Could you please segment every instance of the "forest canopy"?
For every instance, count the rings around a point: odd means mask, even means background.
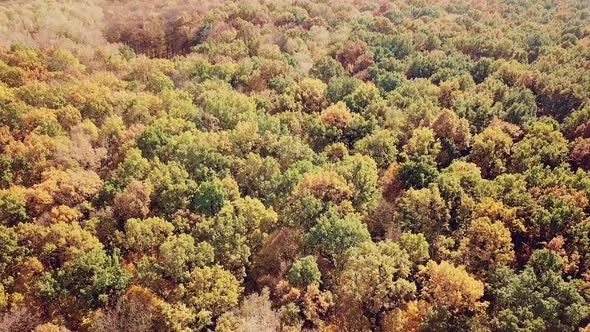
[[[11,0],[0,2],[0,331],[34,332],[197,331],[245,332],[298,331],[590,331],[590,2],[583,0],[211,0],[80,0]]]

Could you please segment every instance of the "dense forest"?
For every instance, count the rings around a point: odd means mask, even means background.
[[[586,0],[134,0],[10,0],[0,2],[0,331],[22,332],[215,331],[267,332],[322,331],[590,331],[590,3]]]

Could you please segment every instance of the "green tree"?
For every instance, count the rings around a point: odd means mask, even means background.
[[[432,243],[435,238],[439,235],[445,235],[449,231],[450,225],[450,212],[440,194],[438,187],[433,186],[421,189],[410,189],[403,194],[399,199],[395,216],[395,221],[401,226],[403,230],[415,233],[421,233]]]
[[[219,126],[224,129],[231,129],[235,127],[239,121],[248,119],[254,117],[256,110],[256,105],[253,98],[243,95],[226,87],[218,90],[206,90],[198,99],[198,103],[206,114],[213,116],[218,122]]]
[[[326,83],[328,83],[332,78],[342,76],[344,72],[344,69],[340,63],[334,59],[330,57],[322,57],[315,61],[310,71],[310,75],[319,79]]]
[[[25,222],[28,218],[26,206],[26,201],[24,196],[10,190],[2,190],[0,193],[0,216],[1,224],[8,226],[13,226],[20,222]]]
[[[304,288],[310,285],[319,285],[321,282],[321,274],[318,268],[315,258],[312,256],[306,256],[294,262],[291,268],[288,273],[288,278],[289,282],[295,286]]]
[[[507,94],[505,96],[503,101],[506,111],[505,119],[510,122],[520,125],[526,125],[533,122],[536,118],[537,112],[537,106],[534,94],[528,89],[522,88],[512,90]]]
[[[176,162],[172,162],[167,164],[157,164],[155,168],[151,170],[148,176],[148,181],[153,189],[153,204],[162,212],[166,214],[171,214],[180,209],[188,208],[191,195],[195,189],[196,183],[190,178],[188,173],[182,165]]]
[[[207,181],[200,184],[193,196],[191,204],[192,210],[206,215],[207,216],[214,216],[223,206],[224,202],[227,198],[228,194],[222,182],[218,179],[214,179],[213,181]]]
[[[475,136],[472,148],[468,159],[480,167],[483,176],[487,178],[492,178],[506,172],[513,143],[512,138],[507,134],[503,132],[500,128],[488,127],[482,132]]]
[[[125,232],[125,241],[124,245],[130,250],[139,254],[147,254],[152,253],[158,249],[158,248],[174,230],[174,226],[170,223],[158,217],[142,219],[128,219],[125,224],[124,228]]]
[[[568,143],[559,130],[559,124],[553,119],[544,118],[533,124],[528,132],[522,140],[514,145],[512,156],[512,169],[518,172],[522,172],[536,165],[555,167],[566,160],[568,152]]]
[[[420,156],[416,157],[411,157],[400,165],[399,172],[399,176],[405,185],[406,188],[420,189],[428,186],[428,185],[436,180],[439,174],[435,161],[430,156]]]
[[[366,241],[370,241],[370,235],[365,224],[362,223],[359,216],[355,214],[348,214],[344,216],[340,216],[338,212],[330,209],[328,212],[320,217],[317,223],[305,236],[304,240],[305,246],[315,252],[317,252],[334,262],[338,262],[346,251],[351,248],[357,246]]]
[[[412,266],[409,255],[395,243],[388,241],[376,243],[366,241],[357,247],[350,250],[342,271],[340,287],[340,292],[349,300],[360,304],[363,311],[369,318],[378,318],[380,314],[399,306],[405,301],[410,299],[416,293],[416,285],[410,281],[410,273]]]
[[[489,284],[490,294],[494,300],[492,310],[494,318],[491,325],[501,331],[521,331],[546,330],[575,331],[582,320],[588,317],[590,313],[586,302],[580,293],[574,282],[564,280],[561,274],[563,262],[555,253],[543,248],[534,252],[522,273],[517,274],[507,268],[499,268],[490,279]]]
[[[178,280],[184,280],[193,267],[201,267],[213,262],[214,250],[212,246],[206,242],[202,242],[195,244],[195,239],[190,235],[184,233],[179,235],[170,237],[159,246],[159,257],[158,261],[162,266],[164,273]]]
[[[366,211],[375,207],[380,194],[378,183],[377,165],[371,157],[355,154],[344,159],[335,165],[336,172],[342,176],[348,183],[352,184],[353,188],[352,197],[351,201],[354,207],[359,211]]]
[[[339,101],[343,101],[345,97],[349,95],[354,92],[359,85],[361,85],[362,81],[356,78],[347,76],[340,76],[332,79],[328,84],[326,94],[327,94],[327,98],[331,103],[335,103]]]
[[[387,168],[391,163],[395,161],[398,152],[396,147],[397,139],[390,130],[379,130],[370,135],[363,138],[355,143],[355,149],[362,154],[367,155],[374,159],[380,169]]]
[[[229,272],[218,265],[208,266],[192,269],[185,284],[184,300],[192,310],[196,328],[203,329],[213,324],[214,320],[221,315],[237,306],[243,289],[240,285],[239,281]]]
[[[41,295],[49,301],[64,301],[64,297],[72,297],[76,299],[78,305],[85,309],[94,309],[98,307],[103,307],[115,300],[127,287],[130,281],[130,274],[121,266],[117,251],[112,255],[107,254],[103,249],[95,249],[80,256],[73,260],[66,263],[63,267],[52,274],[48,272],[38,286],[40,290]]]
[[[272,208],[267,208],[257,199],[247,197],[233,202],[227,202],[216,215],[197,225],[193,232],[195,238],[209,243],[213,246],[215,254],[215,260],[229,270],[240,276],[245,273],[245,268],[249,265],[252,253],[259,249],[271,230],[277,222],[278,217]]]

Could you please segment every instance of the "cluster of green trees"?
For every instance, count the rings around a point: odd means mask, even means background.
[[[9,3],[0,12],[0,32],[21,17],[18,31],[0,38],[6,45],[0,47],[0,331],[70,332],[74,331],[560,331],[590,330],[590,4],[584,0],[394,1],[229,1],[127,2],[88,1],[89,14],[70,1]],[[86,40],[59,24],[51,25],[51,14],[72,18],[73,28],[102,27],[98,37]],[[43,43],[42,37],[61,44]]]

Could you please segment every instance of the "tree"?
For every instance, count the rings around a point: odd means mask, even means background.
[[[400,236],[398,243],[401,249],[402,249],[407,253],[412,264],[416,266],[426,263],[430,259],[429,250],[429,244],[426,239],[424,235],[420,233],[416,234],[405,232]]]
[[[404,75],[400,73],[395,71],[391,72],[383,70],[380,70],[372,74],[374,81],[376,85],[382,92],[382,94],[386,94],[394,90],[401,85],[404,81],[406,79]]]
[[[370,241],[370,235],[365,224],[361,222],[359,216],[354,214],[349,214],[341,217],[340,214],[332,209],[319,218],[317,223],[305,236],[304,240],[305,246],[313,251],[318,253],[334,262],[338,262],[348,249],[357,246],[366,241]]]
[[[11,277],[16,269],[22,262],[27,252],[26,247],[19,245],[17,233],[11,228],[0,226],[0,248],[2,248],[2,252],[0,252],[0,287],[2,287],[0,298],[4,298],[0,302],[0,309],[5,309],[8,304],[5,297],[5,290],[3,284],[6,286],[10,286],[11,281]]]
[[[450,228],[450,212],[440,194],[439,189],[435,186],[421,189],[410,189],[403,194],[399,199],[395,216],[395,222],[405,231],[410,231],[413,233],[422,233],[427,238],[430,244],[439,235],[446,235]]]
[[[277,188],[280,184],[282,175],[280,165],[276,159],[270,156],[262,158],[259,154],[249,153],[247,157],[242,161],[235,163],[235,177],[241,190],[242,195],[247,196],[256,197],[266,204],[272,204],[276,202],[281,194]]]
[[[576,331],[580,322],[589,315],[586,301],[579,292],[574,282],[564,280],[561,275],[563,261],[553,252],[546,249],[542,249],[534,252],[522,273],[517,274],[507,268],[499,268],[490,279],[490,294],[494,300],[492,310],[494,317],[492,327],[505,331],[528,330],[549,330]]]
[[[481,133],[475,136],[472,149],[468,158],[472,162],[479,166],[485,178],[492,178],[506,172],[513,142],[512,138],[501,130],[500,128],[488,127]]]
[[[38,258],[45,266],[61,267],[67,263],[91,252],[102,250],[103,246],[101,242],[87,230],[83,229],[79,223],[75,222],[69,223],[59,222],[45,227],[31,223],[21,224],[15,228],[19,239],[22,243],[26,243],[26,247],[33,256]]]
[[[411,58],[407,74],[409,78],[429,78],[436,71],[437,67],[435,63],[434,64],[434,59],[430,57],[426,57],[420,54],[418,54]]]
[[[214,249],[208,242],[202,242],[195,244],[194,238],[187,234],[181,234],[177,236],[168,237],[159,247],[159,261],[163,269],[165,274],[177,280],[185,280],[193,267],[201,267],[213,262],[214,254]]]
[[[227,202],[216,215],[197,225],[193,232],[195,238],[210,243],[214,249],[216,261],[237,275],[242,276],[245,272],[245,268],[249,266],[251,254],[260,248],[279,218],[272,208],[267,208],[257,199],[247,197],[233,202]]]
[[[344,97],[344,100],[347,105],[349,109],[356,113],[362,113],[373,103],[379,102],[381,98],[379,90],[375,85],[368,83],[363,83],[358,86],[353,92]]]
[[[171,162],[167,164],[159,164],[148,174],[148,182],[153,189],[153,203],[162,213],[171,214],[180,209],[183,209],[189,206],[190,198],[196,186],[195,182],[189,178],[189,174],[182,165],[176,162]]]
[[[295,286],[304,288],[310,285],[319,285],[321,282],[321,275],[314,257],[312,256],[306,256],[293,263],[291,268],[288,273],[288,278],[290,283]]]
[[[26,207],[26,201],[25,197],[17,191],[7,190],[2,190],[0,193],[0,218],[2,225],[13,226],[20,222],[25,222],[28,218]]]
[[[45,192],[51,196],[52,203],[61,204],[73,207],[93,197],[100,189],[102,185],[102,181],[96,172],[83,170],[77,170],[69,169],[65,171],[55,169],[51,169],[43,173],[43,181],[35,186],[35,189],[41,193]]]
[[[26,307],[19,307],[11,309],[9,312],[3,313],[0,317],[0,328],[7,331],[32,331],[34,328],[42,323],[40,316],[38,313]]]
[[[277,331],[280,327],[280,320],[277,311],[272,309],[272,302],[269,297],[270,293],[268,288],[264,288],[260,294],[252,294],[246,297],[239,308],[235,311],[235,329],[239,332],[248,332],[252,331],[269,332]]]
[[[412,266],[408,253],[403,250],[395,243],[388,241],[376,243],[368,241],[350,251],[344,265],[341,277],[340,291],[348,300],[358,303],[367,316],[372,319],[379,319],[380,314],[388,310],[394,309],[413,296],[416,291],[416,285],[409,280]]]
[[[349,199],[352,194],[352,190],[344,178],[335,172],[327,170],[316,174],[306,174],[299,182],[293,192],[293,198],[309,195],[314,197],[324,202],[329,201],[337,204],[345,200]]]
[[[123,220],[126,220],[132,218],[145,218],[148,214],[150,210],[149,207],[151,201],[150,197],[151,193],[151,188],[136,180],[132,180],[127,186],[124,191],[115,195],[114,202],[114,213]]]
[[[162,299],[158,298],[154,293],[147,289],[137,286],[131,286],[117,301],[116,305],[107,309],[101,310],[95,318],[91,325],[91,331],[96,332],[134,331],[145,332],[165,328],[164,304]]]
[[[417,157],[411,157],[400,165],[398,173],[401,180],[406,188],[421,189],[428,186],[428,185],[436,180],[439,174],[435,161],[429,156],[419,156]]]
[[[142,219],[144,220],[132,218],[127,220],[124,227],[125,233],[125,245],[129,250],[138,254],[147,254],[155,252],[162,243],[171,235],[174,230],[174,226],[170,223],[158,217],[152,217],[154,218]]]
[[[456,160],[440,174],[437,180],[437,184],[442,197],[446,203],[450,212],[451,222],[454,226],[453,231],[457,227],[465,224],[469,221],[475,202],[483,193],[485,186],[485,181],[482,180],[479,168],[473,164],[458,160]]]
[[[297,90],[295,96],[295,101],[301,105],[304,112],[309,113],[313,113],[320,112],[326,105],[326,85],[321,81],[316,79],[306,78],[300,82]]]
[[[469,130],[469,124],[466,119],[461,119],[453,112],[445,108],[433,123],[431,127],[434,132],[435,136],[441,140],[441,151],[439,154],[439,159],[445,164],[449,163],[451,159],[461,155],[471,144],[471,134]]]
[[[319,79],[323,81],[324,83],[328,83],[332,78],[342,76],[344,72],[344,69],[340,63],[334,59],[330,57],[322,57],[315,61],[310,71],[310,75]]]
[[[358,74],[370,66],[373,62],[373,53],[368,49],[368,45],[362,40],[349,40],[337,51],[336,58],[350,75]]]
[[[63,326],[56,325],[51,323],[44,323],[46,324],[39,325],[32,331],[35,332],[70,332],[70,330]]]
[[[223,206],[224,202],[227,198],[228,194],[222,183],[218,178],[212,181],[207,181],[200,184],[193,196],[191,204],[192,210],[210,216],[215,215]]]
[[[590,139],[582,138],[577,138],[574,142],[571,148],[569,156],[572,161],[579,167],[585,170],[590,170]]]
[[[257,285],[262,286],[274,287],[279,283],[288,272],[297,258],[303,251],[303,234],[299,229],[283,227],[270,234],[260,249],[253,257],[252,267],[250,273],[255,278]]]
[[[397,139],[390,130],[379,130],[370,135],[363,138],[355,143],[355,149],[362,154],[367,155],[374,159],[380,169],[388,167],[391,163],[395,161],[398,152],[396,147]]]
[[[440,142],[436,139],[435,134],[433,130],[429,128],[416,128],[412,133],[412,135],[408,141],[403,147],[402,151],[410,158],[414,157],[427,156],[436,159],[436,158],[440,152],[441,146]]]
[[[190,273],[186,282],[184,300],[189,306],[192,309],[195,321],[195,326],[199,329],[212,325],[216,318],[238,305],[238,301],[243,289],[240,285],[239,281],[229,272],[218,265],[210,267],[206,266],[193,269]]]
[[[353,117],[350,111],[343,102],[338,102],[335,104],[333,104],[321,111],[320,118],[321,123],[328,128],[333,127],[340,129],[345,129],[351,122]]]
[[[424,330],[435,330],[438,328],[444,328],[447,330],[461,330],[467,328],[476,324],[477,315],[481,313],[488,304],[480,300],[484,293],[484,284],[474,278],[461,266],[457,267],[445,261],[438,264],[433,261],[429,261],[422,273],[425,280],[421,295],[432,306],[429,312],[429,316],[423,324]]]
[[[198,99],[198,103],[202,108],[204,113],[210,115],[214,116],[217,121],[219,126],[224,129],[231,129],[235,127],[239,121],[253,117],[256,111],[256,104],[252,98],[239,93],[225,87],[217,90],[206,90]]]
[[[488,95],[471,91],[466,91],[457,95],[452,102],[451,108],[459,117],[467,119],[470,124],[471,133],[479,133],[491,123],[493,119],[499,115],[501,111],[500,104],[494,104],[494,100]]]
[[[150,165],[149,161],[145,158],[142,157],[142,153],[140,149],[131,148],[127,151],[124,158],[122,162],[118,164],[116,172],[117,178],[122,184],[128,184],[133,178],[140,181],[144,179],[147,175]],[[154,152],[153,150],[150,150],[150,154]]]
[[[509,230],[512,235],[517,235],[525,232],[526,230],[522,219],[517,216],[517,208],[513,207],[509,207],[500,201],[495,200],[491,198],[485,198],[480,202],[478,203],[473,211],[472,217],[473,219],[482,218],[487,218],[493,222],[498,221]]]
[[[344,76],[332,78],[328,84],[326,92],[327,98],[329,102],[334,103],[341,101],[343,101],[346,96],[354,92],[358,86],[363,82],[358,79],[353,77]]]
[[[466,267],[473,273],[492,271],[497,267],[510,264],[514,259],[513,246],[510,231],[505,227],[501,221],[493,221],[486,217],[481,217],[472,220],[465,232],[460,245],[460,254],[465,263]]]
[[[524,171],[535,165],[540,165],[552,167],[558,166],[561,162],[565,161],[568,153],[567,141],[558,130],[558,124],[555,120],[544,118],[533,124],[523,140],[514,145],[512,157],[512,169],[518,172]]]
[[[95,249],[74,259],[64,264],[63,268],[51,274],[47,272],[39,285],[41,295],[49,301],[65,301],[71,303],[65,299],[71,297],[77,300],[73,305],[86,309],[95,309],[111,303],[126,289],[130,281],[130,274],[121,267],[117,251],[112,255],[108,255],[103,249]],[[75,311],[66,313],[75,315]],[[59,308],[64,311],[69,308]]]
[[[512,89],[508,94],[506,94],[503,101],[506,111],[505,119],[510,122],[519,125],[527,125],[531,123],[536,119],[537,111],[537,106],[534,94],[528,88]]]
[[[369,210],[375,207],[380,194],[378,183],[377,164],[372,158],[358,154],[351,156],[344,158],[335,165],[336,172],[344,178],[347,182],[351,184],[353,189],[351,202],[354,208],[362,212]]]

